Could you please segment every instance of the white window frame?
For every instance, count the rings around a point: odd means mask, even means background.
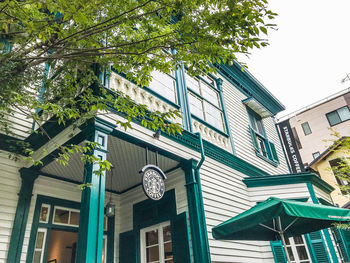
[[[42,204],[40,210],[39,219],[39,223],[48,223],[49,221],[51,206],[52,205],[46,204]],[[48,209],[48,211],[46,221],[44,221],[40,220],[41,210],[43,207],[47,207]]]
[[[162,223],[145,228],[141,229],[140,232],[140,238],[141,258],[141,263],[145,263],[147,262],[146,253],[146,241],[145,237],[146,232],[148,232],[152,230],[158,230],[158,236],[159,256],[159,263],[166,263],[165,259],[164,258],[164,247],[163,232],[163,228],[167,226],[171,226],[170,221],[167,221]],[[171,259],[174,260],[174,259],[175,258]]]
[[[107,235],[103,235],[103,240],[105,240],[105,244],[104,255],[105,253],[104,261],[101,262],[103,263],[107,262],[107,244],[108,240]]]
[[[301,244],[295,244],[293,237],[288,238],[290,244],[285,246],[292,248],[292,252],[295,260],[293,261],[291,260],[292,263],[302,263],[307,262],[311,263],[312,261],[304,235],[301,235],[301,236],[303,240],[303,247],[304,246],[307,253],[308,259],[306,260],[300,260],[299,257],[296,247],[298,246],[302,246]]]
[[[34,246],[33,261],[34,261],[35,252],[37,251],[41,252],[40,263],[44,262],[43,261],[43,257],[45,252],[45,248],[47,233],[47,228],[38,228],[35,242]],[[39,231],[40,232],[44,232],[44,235],[42,248],[36,248],[36,244],[38,236]]]
[[[55,206],[54,209],[53,215],[52,224],[59,225],[68,226],[79,227],[79,224],[75,225],[76,224],[70,224],[71,212],[75,212],[79,213],[80,216],[80,210],[64,207],[59,206]],[[65,223],[55,222],[55,214],[57,209],[64,210],[68,211],[69,212],[68,219],[68,223]]]

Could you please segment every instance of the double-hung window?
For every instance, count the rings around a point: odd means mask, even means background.
[[[149,89],[153,91],[162,97],[173,103],[177,104],[177,96],[176,81],[174,72],[169,73],[171,74],[166,74],[159,71],[156,71],[152,72],[152,80],[149,84]]]
[[[172,238],[170,222],[163,223],[142,229],[140,233],[141,241],[141,263],[173,263]]]
[[[279,163],[278,155],[276,151],[276,149],[274,143],[268,140],[266,136],[261,116],[249,108],[248,109],[248,113],[250,124],[249,129],[251,136],[253,146],[257,155],[258,156],[268,161],[272,161],[275,164]]]
[[[220,95],[215,85],[215,81],[207,76],[200,79],[198,78],[192,77],[186,73],[186,83],[188,91],[188,98],[190,106],[190,110],[193,117],[204,121],[211,126],[225,133],[224,117],[222,107],[220,100]]]
[[[345,106],[326,114],[327,119],[328,119],[330,126],[333,126],[350,119],[350,112],[348,106]]]
[[[311,263],[310,255],[307,248],[305,240],[303,236],[294,236],[296,237],[286,238],[286,245],[289,256],[292,263]]]

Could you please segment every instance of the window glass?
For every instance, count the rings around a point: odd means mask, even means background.
[[[46,237],[46,229],[40,228],[39,228],[37,232],[36,240],[35,245],[33,259],[33,263],[42,263],[43,261],[43,255],[45,243]]]
[[[223,130],[223,119],[222,112],[218,109],[210,104],[206,102],[204,102],[205,105],[206,121],[207,122],[211,125],[221,130]]]
[[[217,91],[216,91],[208,85],[203,82],[201,82],[201,87],[202,93],[201,95],[207,100],[214,105],[218,107],[220,106],[219,103],[219,96]]]
[[[49,218],[49,216],[50,206],[45,204],[42,204],[41,210],[40,211],[39,222],[47,223]]]
[[[199,81],[198,79],[192,77],[186,73],[186,82],[187,88],[188,88],[197,93],[200,94]]]
[[[163,97],[174,103],[178,102],[177,101],[176,96],[176,83],[175,78],[169,75],[158,71],[154,71],[152,74],[152,80],[149,84],[149,88],[157,93]]]
[[[345,121],[350,119],[350,112],[348,107],[346,106],[347,107],[343,107],[337,110],[338,113],[341,120],[341,121]]]
[[[58,208],[55,210],[54,221],[56,223],[68,224],[69,216],[69,210],[61,209]]]
[[[191,113],[196,116],[202,119],[204,119],[203,105],[202,102],[198,97],[191,93],[188,93],[188,96],[191,109]]]
[[[309,125],[308,122],[304,122],[306,123],[302,123],[301,125],[305,135],[308,135],[312,133]]]
[[[70,214],[71,212],[70,217],[70,224],[72,225],[76,225],[78,226],[79,224],[80,214],[79,212],[71,211]]]
[[[261,119],[257,119],[256,122],[257,126],[257,130],[261,135],[265,135],[264,134],[263,124]]]
[[[315,159],[321,154],[318,152],[316,152],[311,155],[313,155],[313,159]]]
[[[331,126],[335,125],[341,122],[340,118],[337,112],[338,111],[334,111],[334,112],[329,113],[326,115]]]

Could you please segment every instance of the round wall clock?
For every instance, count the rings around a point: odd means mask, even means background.
[[[146,196],[153,200],[160,200],[163,196],[165,192],[165,188],[164,179],[167,179],[166,178],[162,170],[158,167],[154,165],[146,165],[146,166],[142,168],[141,173],[143,174],[142,179],[142,184],[144,192],[145,192]]]

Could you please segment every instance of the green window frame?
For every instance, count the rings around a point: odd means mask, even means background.
[[[348,120],[350,120],[350,111],[347,105],[334,111],[327,113],[326,116],[331,127],[332,126],[339,124]]]
[[[303,131],[305,135],[308,135],[312,133],[310,126],[308,122],[305,122],[301,124]]]
[[[248,115],[250,124],[249,127],[249,131],[251,136],[253,147],[257,156],[271,164],[275,166],[279,165],[279,158],[276,149],[275,144],[267,138],[265,130],[261,116],[255,112],[251,109],[247,107]]]
[[[190,109],[191,117],[201,122],[214,130],[218,131],[227,135],[223,106],[221,102],[221,96],[220,92],[216,86],[215,80],[209,76],[197,77],[193,77],[186,73],[185,74],[189,107]]]

